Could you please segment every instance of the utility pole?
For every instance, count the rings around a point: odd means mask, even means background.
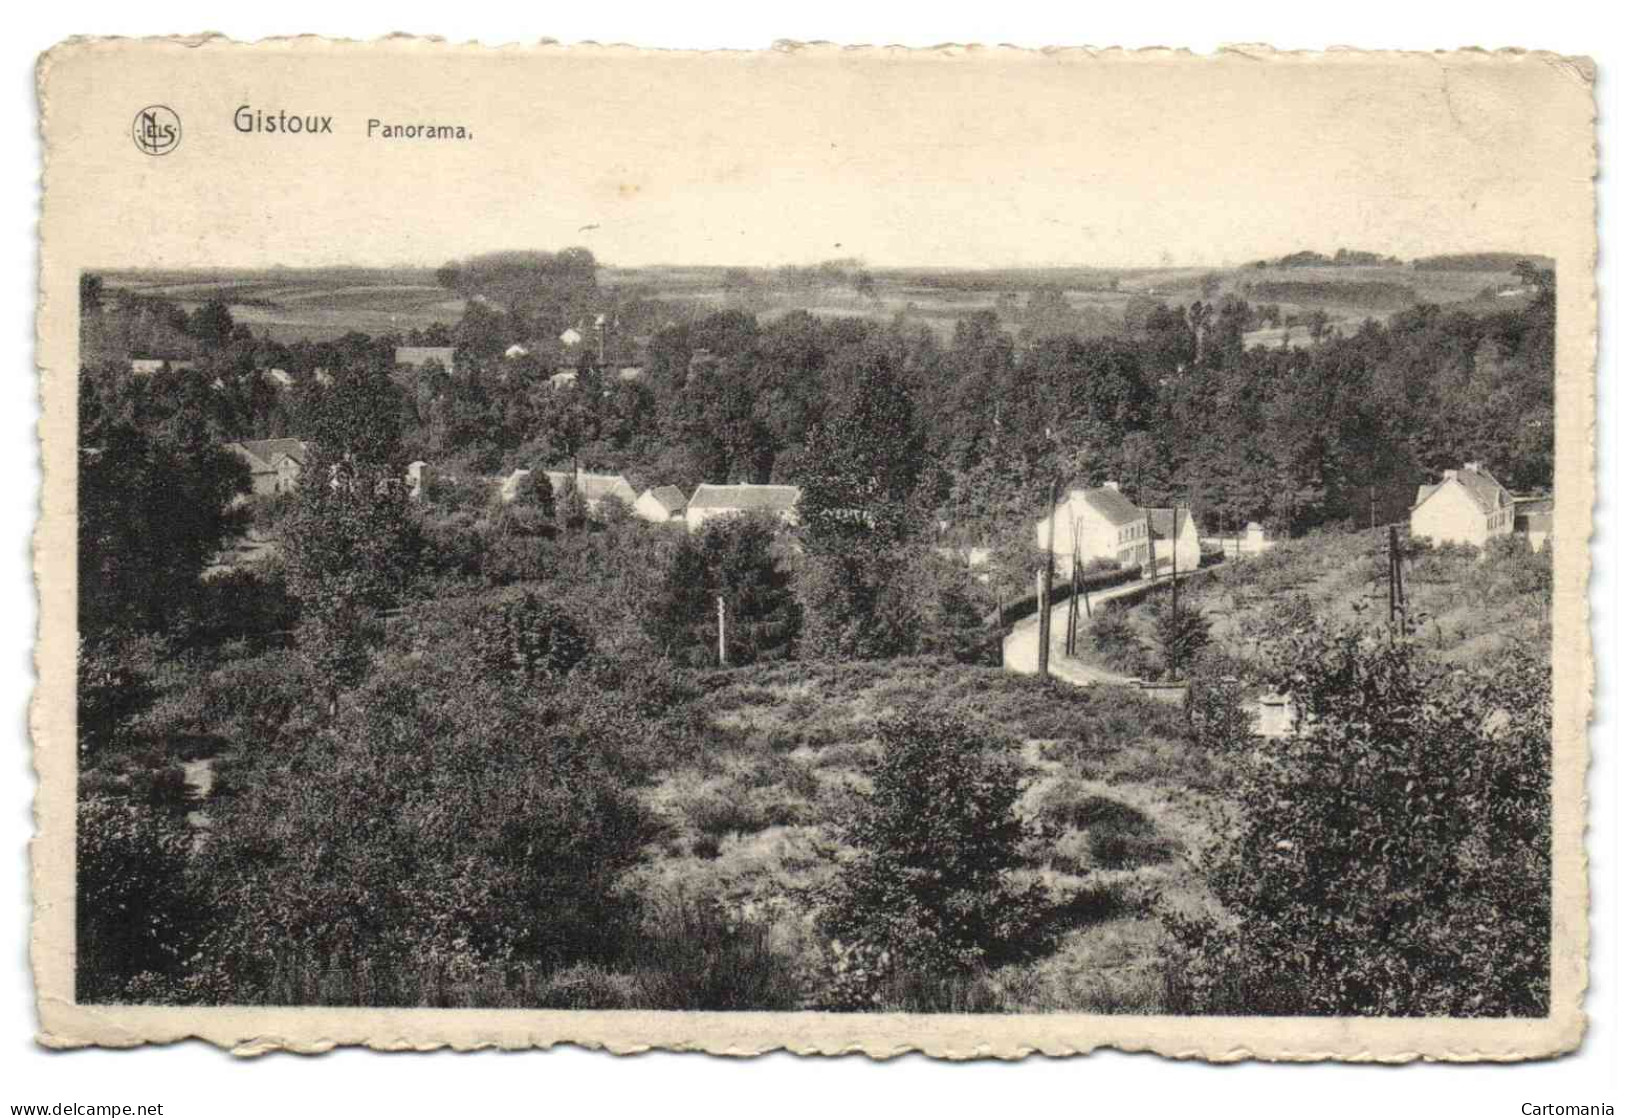
[[[1145,527],[1147,543],[1147,551],[1149,567],[1149,579],[1154,583],[1157,573],[1157,565],[1155,547],[1155,538],[1151,515],[1147,512],[1145,518]]]
[[[1046,561],[1038,576],[1037,592],[1039,615],[1039,631],[1038,676],[1043,679],[1049,678],[1049,644],[1051,632],[1050,604],[1055,552],[1055,535],[1060,478],[1057,474],[1051,485],[1049,504],[1048,545]]]
[[[728,664],[726,625],[726,605],[723,597],[719,594],[716,599],[718,626],[718,647],[719,665],[724,666]]]
[[[1171,546],[1171,558],[1172,562],[1171,573],[1172,582],[1171,591],[1171,614],[1173,619],[1175,638],[1171,648],[1172,674],[1176,681],[1179,677],[1179,647],[1181,631],[1179,624],[1178,581],[1178,555],[1179,521],[1178,517],[1179,507],[1176,502],[1172,510],[1172,518],[1171,533],[1173,542]]]
[[[1036,578],[1036,590],[1039,619],[1038,628],[1038,648],[1037,673],[1040,679],[1049,679],[1049,640],[1050,634],[1049,611],[1049,572],[1046,567],[1038,572]]]
[[[1404,595],[1402,558],[1399,545],[1397,525],[1389,525],[1388,541],[1390,625],[1398,627],[1406,611]]]

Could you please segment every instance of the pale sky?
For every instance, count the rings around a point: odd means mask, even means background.
[[[53,202],[73,209],[96,268],[434,263],[486,251],[587,245],[604,264],[778,264],[857,255],[873,266],[1133,265],[1237,262],[1302,249],[1360,248],[1405,257],[1471,249],[1547,252],[1550,209],[1577,195],[1575,145],[1549,121],[1590,91],[1563,67],[1535,59],[1346,56],[1318,64],[1301,58],[1145,59],[1003,52],[648,55],[608,51],[456,55],[408,45],[384,52],[357,47],[302,55],[213,46],[132,53],[111,69],[68,57],[51,75],[75,126],[105,132],[105,143],[75,146],[50,167]],[[332,117],[332,136],[243,135],[232,128],[233,111],[242,106]],[[136,108],[155,101],[174,107],[186,131],[174,154],[142,155],[126,135]],[[471,142],[366,139],[367,121],[461,123],[475,134]]]

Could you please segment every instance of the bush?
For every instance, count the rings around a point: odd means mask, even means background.
[[[1185,712],[1192,739],[1203,749],[1220,750],[1250,743],[1255,721],[1244,700],[1245,688],[1238,678],[1220,674],[1207,664],[1199,662],[1198,669],[1192,675],[1185,699]]]
[[[568,614],[532,590],[508,593],[483,609],[477,622],[477,650],[483,664],[491,670],[508,673],[521,679],[562,678],[586,657],[592,648],[589,636]]]
[[[636,921],[636,907],[622,880],[653,831],[630,786],[637,778],[636,751],[660,751],[660,734],[617,696],[586,687],[532,689],[484,676],[473,666],[399,660],[343,702],[329,725],[253,757],[231,809],[219,818],[201,855],[208,878],[217,885],[222,917],[204,951],[222,979],[210,997],[224,1004],[251,1004],[274,996],[279,958],[310,957],[342,970],[364,967],[405,975],[475,974],[513,964],[549,969],[616,959]]]
[[[87,642],[81,638],[78,648],[78,668],[76,689],[78,745],[81,766],[90,767],[105,753],[125,743],[131,721],[152,705],[157,693],[139,666],[138,659],[132,651],[111,640]]]
[[[1240,838],[1208,859],[1208,881],[1235,923],[1169,912],[1163,917],[1179,946],[1171,992],[1179,1012],[1360,1016],[1544,1016],[1549,1009],[1551,696],[1549,667],[1542,655],[1519,651],[1480,676],[1451,675],[1427,661],[1409,638],[1315,630],[1277,648],[1280,686],[1290,691],[1304,718],[1295,736],[1272,743],[1269,751],[1234,751],[1235,796],[1246,812]]]
[[[859,1001],[896,965],[939,973],[954,973],[1024,957],[1045,947],[1043,888],[1017,885],[1010,875],[1020,865],[1029,830],[1013,809],[1022,791],[1016,764],[961,720],[915,710],[880,723],[882,755],[872,768],[873,791],[859,797],[837,829],[856,852],[826,892],[818,923],[838,959],[848,961],[842,980],[822,995],[837,1008]]]
[[[1149,658],[1148,652],[1134,627],[1127,609],[1109,602],[1098,608],[1089,624],[1089,638],[1094,649],[1109,668],[1128,674],[1138,675],[1146,670]]]
[[[1083,830],[1098,827],[1115,832],[1139,834],[1149,833],[1151,822],[1142,812],[1118,801],[1091,792],[1079,781],[1069,778],[1053,783],[1040,798],[1037,806],[1040,819],[1050,826]]]
[[[173,994],[203,930],[205,911],[188,878],[188,853],[192,839],[185,821],[172,811],[106,795],[82,794],[78,803],[76,919],[76,1001],[83,1003],[118,1002],[140,997],[140,990]]]
[[[1210,641],[1210,624],[1200,610],[1182,603],[1176,607],[1170,599],[1159,602],[1152,610],[1153,631],[1163,671],[1171,677],[1176,677],[1183,671],[1189,671],[1197,657]]]
[[[721,518],[706,525],[703,533],[681,536],[666,562],[661,583],[643,622],[648,636],[669,655],[692,656],[695,663],[716,663],[718,597],[727,605],[729,663],[736,666],[791,654],[801,629],[801,613],[775,546],[779,525],[773,517],[759,514]]]

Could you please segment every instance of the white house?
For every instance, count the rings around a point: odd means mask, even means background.
[[[1038,521],[1035,528],[1035,543],[1041,550],[1053,548],[1059,570],[1069,569],[1074,556],[1082,566],[1096,560],[1108,560],[1126,567],[1149,562],[1149,541],[1146,513],[1122,495],[1116,482],[1107,482],[1103,487],[1072,489],[1057,505],[1053,514]]]
[[[290,438],[250,440],[226,444],[226,449],[244,459],[250,466],[254,495],[278,494],[290,492],[297,486],[307,455],[306,445],[300,439]]]
[[[1274,546],[1275,541],[1268,538],[1262,525],[1256,522],[1249,522],[1243,530],[1232,535],[1228,534],[1215,537],[1205,537],[1200,541],[1205,545],[1213,548],[1230,558],[1241,558],[1246,556],[1260,554]]]
[[[574,346],[580,343],[583,339],[583,334],[574,327],[569,327],[562,332],[559,336],[559,341],[566,346]]]
[[[523,345],[519,343],[514,343],[508,347],[504,352],[505,359],[515,359],[524,357],[529,355],[529,350]]]
[[[279,389],[290,389],[294,384],[294,379],[286,370],[279,368],[272,368],[264,372],[264,377]]]
[[[1467,462],[1460,470],[1446,470],[1439,484],[1419,486],[1416,501],[1411,510],[1410,531],[1413,538],[1427,538],[1436,544],[1455,543],[1483,547],[1494,537],[1509,534],[1514,528],[1515,507],[1512,495],[1478,462]]]
[[[680,490],[672,486],[661,486],[647,489],[637,499],[633,506],[634,513],[644,519],[654,523],[686,522],[685,513],[688,502]]]
[[[395,350],[395,362],[397,366],[420,370],[432,363],[438,364],[448,375],[455,375],[456,371],[455,361],[456,349],[451,346],[398,346]]]
[[[583,498],[590,514],[597,514],[604,499],[611,497],[618,499],[630,508],[638,501],[638,494],[621,474],[609,475],[579,471],[573,474],[566,471],[546,471],[556,501],[563,496],[567,488],[572,485]]]
[[[1144,510],[1150,517],[1154,547],[1154,557],[1158,574],[1177,568],[1180,572],[1195,571],[1201,564],[1201,547],[1198,526],[1188,508],[1149,508]]]
[[[688,502],[684,514],[690,531],[699,531],[707,521],[720,517],[751,512],[767,512],[776,515],[788,526],[797,523],[796,508],[801,492],[799,487],[784,485],[758,485],[752,484],[722,485],[700,484]]]

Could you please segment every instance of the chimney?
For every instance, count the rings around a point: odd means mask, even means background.
[[[1104,488],[1114,491],[1120,491],[1119,484],[1116,480],[1108,480],[1103,483]]]
[[[1481,464],[1476,461],[1472,461],[1464,463],[1464,469],[1473,472],[1479,472],[1481,468]]]
[[[1443,481],[1447,482],[1456,480],[1459,471],[1452,469],[1448,469],[1443,472]]]

